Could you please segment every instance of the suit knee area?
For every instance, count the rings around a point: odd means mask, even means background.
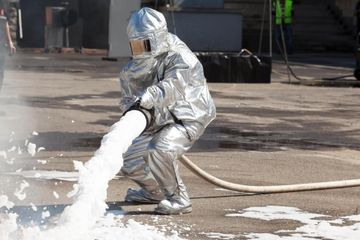
[[[121,171],[123,175],[128,177],[131,176],[138,174],[139,172],[143,172],[144,170],[144,165],[137,164],[131,165],[124,164],[120,171]]]
[[[164,158],[168,159],[169,157],[172,158],[173,152],[169,147],[165,147],[158,144],[152,143],[151,142],[148,146],[147,150],[148,156],[151,158],[148,158],[148,161],[152,159],[162,159]]]
[[[132,172],[131,170],[123,166],[120,171],[124,176],[130,176]]]

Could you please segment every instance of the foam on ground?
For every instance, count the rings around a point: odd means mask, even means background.
[[[81,162],[75,162],[75,168],[79,171],[78,190],[76,194],[74,203],[66,208],[55,223],[50,223],[43,226],[19,226],[16,221],[18,216],[15,214],[9,213],[4,216],[0,216],[0,240],[7,240],[92,240],[147,239],[151,240],[174,239],[180,239],[175,232],[170,237],[153,227],[141,224],[131,220],[126,223],[121,222],[121,216],[110,214],[105,215],[107,207],[105,202],[107,195],[108,182],[119,172],[123,164],[122,154],[126,151],[136,137],[140,135],[145,128],[146,124],[146,120],[143,114],[138,111],[130,111],[116,123],[112,126],[108,134],[103,137],[100,147],[89,161],[84,164]],[[0,207],[12,208],[12,205],[5,196],[0,196]],[[24,184],[16,191],[20,198],[26,197],[23,192],[24,188],[29,186]],[[48,212],[43,211],[43,219],[50,218]],[[32,151],[28,154],[32,154],[36,151]],[[34,150],[34,146],[30,149]]]

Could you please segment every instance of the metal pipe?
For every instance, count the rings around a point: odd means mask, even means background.
[[[267,0],[264,0],[264,5],[263,7],[262,20],[261,24],[260,37],[258,51],[258,52],[259,57],[262,53],[263,38],[263,34],[266,14]]]
[[[19,7],[18,12],[19,28],[19,35],[20,39],[23,39],[23,28],[22,23],[23,21],[22,16],[22,12],[20,8]]]
[[[269,0],[269,47],[270,57],[272,58],[273,53],[272,44],[273,46],[272,37],[272,33],[273,29],[271,28],[273,28],[272,23],[273,19],[272,18],[272,0]]]

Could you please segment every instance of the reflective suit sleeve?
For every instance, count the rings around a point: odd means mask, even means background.
[[[128,110],[134,103],[136,100],[132,93],[129,85],[129,81],[125,79],[121,72],[120,74],[120,87],[121,91],[120,108],[122,112],[124,112]]]
[[[164,79],[155,85],[148,87],[141,98],[141,106],[145,108],[149,109],[155,106],[162,107],[166,107],[170,105],[179,100],[185,99],[185,90],[189,85],[189,81],[190,71],[189,65],[184,62],[178,60],[174,63],[170,63],[170,65],[165,71]]]

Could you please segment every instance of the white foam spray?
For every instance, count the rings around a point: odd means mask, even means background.
[[[75,167],[79,172],[79,179],[77,187],[78,191],[73,204],[65,209],[63,213],[61,214],[55,227],[44,230],[39,227],[23,227],[19,230],[16,224],[16,215],[10,216],[7,222],[0,221],[0,235],[2,240],[61,240],[65,239],[70,240],[111,239],[129,239],[123,236],[127,235],[123,227],[134,226],[131,228],[142,228],[134,222],[130,221],[127,226],[123,225],[121,230],[121,224],[116,224],[119,228],[117,232],[121,235],[115,236],[112,234],[105,235],[101,238],[95,237],[100,231],[104,231],[103,227],[94,228],[98,220],[102,226],[109,224],[109,216],[104,217],[107,207],[106,202],[108,183],[120,170],[123,164],[122,154],[126,151],[136,137],[139,136],[146,126],[146,120],[143,114],[138,111],[130,111],[111,127],[110,132],[103,137],[100,147],[89,161],[84,164],[80,162],[75,162]],[[148,227],[142,226],[143,230],[148,232],[146,239],[180,239],[176,234],[168,238],[162,233],[155,231],[150,231]],[[145,239],[143,235],[133,239]],[[110,225],[114,226],[114,221]],[[48,217],[47,215],[42,217]]]

